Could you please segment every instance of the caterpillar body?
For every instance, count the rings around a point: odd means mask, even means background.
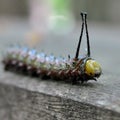
[[[4,68],[5,70],[9,70],[19,72],[21,73],[39,77],[39,76],[44,79],[51,79],[68,81],[74,83],[80,82],[83,83],[88,81],[89,80],[95,80],[101,75],[102,71],[100,66],[99,63],[90,57],[90,46],[86,19],[87,19],[87,14],[85,13],[81,13],[82,21],[82,25],[81,32],[80,36],[79,41],[76,52],[75,56],[72,60],[69,55],[68,58],[68,59],[59,58],[55,58],[53,55],[47,56],[43,53],[37,53],[34,49],[32,50],[27,49],[29,48],[23,47],[13,47],[9,49],[8,50],[3,60]],[[84,27],[86,31],[87,43],[87,54],[84,56],[82,56],[78,57],[83,33]]]

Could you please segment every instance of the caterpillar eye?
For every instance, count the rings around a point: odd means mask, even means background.
[[[87,60],[85,66],[85,73],[88,75],[92,77],[99,77],[101,75],[102,71],[99,63],[94,60]]]

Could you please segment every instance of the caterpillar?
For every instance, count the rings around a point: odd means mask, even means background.
[[[4,68],[6,70],[17,72],[28,75],[37,76],[35,77],[40,77],[43,79],[51,79],[67,81],[74,83],[72,84],[80,82],[81,83],[87,82],[89,80],[94,80],[96,81],[98,77],[100,77],[102,70],[100,64],[97,62],[92,58],[91,57],[90,47],[88,31],[87,22],[87,13],[83,12],[81,13],[82,23],[81,31],[80,35],[79,40],[77,47],[76,53],[74,58],[71,59],[69,55],[68,58],[68,59],[59,58],[55,58],[53,55],[47,56],[43,53],[37,53],[35,49],[29,50],[28,48],[24,47],[13,47],[7,50],[6,54],[3,60]],[[87,54],[84,56],[80,56],[79,58],[79,53],[84,29],[85,27],[87,42]]]

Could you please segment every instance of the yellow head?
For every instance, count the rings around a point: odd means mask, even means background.
[[[86,62],[85,67],[85,73],[90,76],[93,77],[99,77],[101,75],[102,71],[102,70],[99,63],[94,60],[90,59],[89,58]]]

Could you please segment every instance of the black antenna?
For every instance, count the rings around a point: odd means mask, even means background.
[[[77,60],[78,59],[80,47],[83,33],[84,25],[85,22],[86,35],[87,39],[87,56],[90,57],[90,47],[89,38],[87,24],[87,13],[83,12],[81,13],[82,21],[82,25],[81,32],[78,45],[77,48],[75,59]]]
[[[89,58],[90,56],[90,48],[89,37],[87,24],[87,14],[83,14],[85,15],[85,25],[86,31],[87,43],[87,51],[88,53],[87,54]]]
[[[84,17],[83,19],[84,14],[82,13],[81,12],[82,22],[82,26],[80,36],[79,41],[76,52],[75,58],[77,61],[78,57],[80,48],[82,38],[84,26]]]

